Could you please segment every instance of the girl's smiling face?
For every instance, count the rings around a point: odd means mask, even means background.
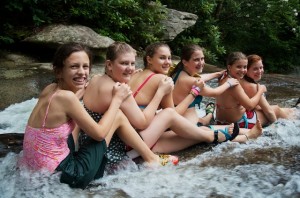
[[[190,75],[192,75],[196,73],[202,73],[205,63],[204,55],[202,50],[196,50],[191,56],[191,57],[188,61],[184,60],[182,60],[182,64],[183,63],[185,68]]]
[[[89,57],[85,51],[79,51],[73,53],[67,58],[65,59],[63,68],[60,73],[59,71],[58,77],[63,89],[65,89],[73,91],[74,93],[80,89],[84,88],[85,85],[89,76],[90,70],[90,61]]]
[[[261,80],[262,76],[264,72],[264,68],[263,64],[261,60],[260,60],[256,62],[255,62],[251,65],[249,66],[247,72],[247,76],[251,78],[255,81],[257,81]]]
[[[165,46],[162,46],[157,49],[152,57],[147,56],[148,68],[152,71],[156,73],[167,74],[168,74],[168,72],[172,63],[171,56],[171,52],[169,48]]]
[[[230,76],[239,80],[240,79],[242,79],[247,72],[247,66],[248,60],[246,59],[238,59],[240,60],[236,60],[232,65],[229,65],[227,66]]]
[[[127,52],[129,53],[125,53],[119,54],[117,58],[113,61],[107,60],[107,62],[106,64],[109,71],[110,69],[111,73],[111,77],[115,82],[128,83],[135,70],[135,63],[136,57],[135,53],[131,52]]]

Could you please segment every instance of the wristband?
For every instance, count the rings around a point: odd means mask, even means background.
[[[198,92],[202,91],[200,90],[202,89],[197,86],[193,85],[192,88],[192,89],[196,89]]]
[[[229,83],[229,88],[233,87],[232,86],[231,83],[227,81],[228,85]]]
[[[200,88],[194,85],[193,84],[191,91],[195,93],[193,94],[197,94],[195,95],[198,96],[201,90]]]
[[[190,92],[190,93],[195,99],[198,95],[193,91],[193,88]]]

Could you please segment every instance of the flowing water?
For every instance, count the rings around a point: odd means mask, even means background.
[[[31,173],[27,171],[21,171],[15,166],[20,152],[10,152],[0,160],[0,197],[55,197],[166,197],[256,197],[300,197],[300,109],[295,109],[297,120],[280,120],[264,129],[263,135],[256,140],[252,140],[245,144],[229,142],[215,146],[207,145],[198,145],[178,153],[181,163],[177,166],[170,166],[148,169],[129,160],[123,163],[120,169],[114,174],[107,174],[102,178],[95,181],[86,190],[72,189],[66,185],[59,183],[59,172],[52,175],[45,173]],[[18,92],[14,96],[21,101],[12,102],[0,111],[0,134],[15,132],[23,133],[29,115],[37,100],[37,94],[45,84],[52,81],[48,69],[28,69],[33,74],[48,76],[40,79],[35,78],[31,75],[19,80],[14,76],[7,77],[1,71],[2,85],[10,85],[10,89]],[[285,75],[266,75],[264,82],[268,88],[268,98],[273,102],[287,107],[295,103],[300,94],[299,76],[295,75],[286,76]],[[95,68],[94,72],[102,71],[100,67]]]

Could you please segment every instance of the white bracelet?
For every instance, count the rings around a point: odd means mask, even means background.
[[[229,83],[229,88],[233,87],[232,86],[231,83],[227,81],[228,85]]]

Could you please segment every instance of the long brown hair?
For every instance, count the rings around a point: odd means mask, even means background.
[[[148,56],[152,58],[156,52],[160,47],[166,47],[170,49],[171,52],[170,46],[165,43],[157,42],[158,43],[154,43],[149,45],[145,48],[145,54],[143,58],[144,66],[144,68],[147,68],[148,64],[147,58]]]
[[[184,46],[181,51],[181,60],[170,73],[170,76],[172,76],[178,72],[178,71],[182,71],[184,67],[183,63],[182,61],[184,60],[189,61],[192,55],[195,51],[203,51],[203,49],[198,45],[194,44],[190,44],[185,46]]]

